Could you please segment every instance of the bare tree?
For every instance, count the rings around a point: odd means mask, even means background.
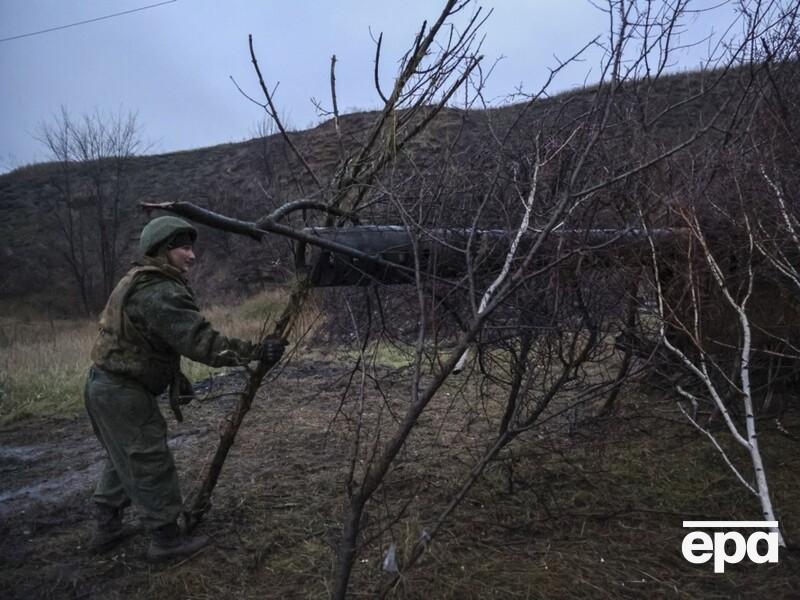
[[[757,414],[752,373],[754,350],[754,326],[750,314],[750,306],[756,281],[754,261],[755,243],[749,223],[745,220],[746,250],[739,255],[745,259],[737,261],[737,276],[723,269],[717,250],[713,249],[695,211],[683,215],[693,241],[688,250],[688,306],[683,310],[671,303],[672,298],[662,288],[655,244],[651,245],[661,339],[668,351],[676,356],[700,384],[702,391],[695,392],[678,383],[676,389],[682,399],[690,404],[689,410],[681,401],[678,407],[692,425],[708,437],[742,485],[759,499],[763,518],[768,521],[777,521],[770,494],[767,475],[759,443],[756,418]],[[731,436],[748,453],[755,483],[751,483],[711,430],[699,422],[698,410],[709,398]],[[723,336],[707,321],[708,309],[702,305],[711,288],[714,298],[725,302],[737,325],[735,339]],[[732,369],[724,359],[728,352],[720,353],[714,346],[722,344],[732,347],[739,353]],[[670,326],[680,330],[682,340],[690,340],[691,350],[684,350],[674,340],[675,334],[667,334]],[[733,413],[732,404],[740,404],[745,426],[740,428]],[[780,546],[786,546],[779,527],[771,527],[778,534]]]
[[[730,47],[732,71],[730,89],[736,89],[733,103],[713,140],[681,164],[673,163],[677,195],[657,218],[673,219],[690,233],[681,243],[666,249],[651,241],[650,283],[657,303],[658,338],[686,377],[673,377],[679,408],[692,425],[706,436],[742,485],[757,498],[764,520],[777,521],[758,435],[759,418],[766,415],[772,399],[790,379],[800,354],[795,343],[796,325],[785,313],[793,314],[797,271],[791,264],[799,249],[794,234],[794,209],[765,167],[765,155],[780,161],[796,162],[797,149],[787,132],[793,127],[791,104],[796,104],[796,91],[785,79],[780,85],[777,77],[793,79],[796,68],[790,63],[797,54],[797,6],[774,2],[742,3],[741,22],[747,33],[740,44]],[[749,459],[744,463],[722,441],[723,436],[701,417],[707,408],[724,423],[724,430]],[[781,546],[786,545],[783,531],[775,527]],[[654,213],[642,219],[646,229]]]
[[[548,83],[503,118],[475,116],[471,109],[483,100],[479,29],[484,15],[476,8],[459,28],[450,25],[471,3],[450,1],[430,28],[425,23],[402,61],[391,91],[384,91],[376,75],[375,86],[385,105],[364,135],[348,139],[336,107],[335,60],[331,61],[332,107],[340,160],[328,180],[303,153],[302,141],[283,128],[251,43],[251,56],[265,100],[258,102],[276,123],[308,184],[317,188],[312,196],[286,203],[255,221],[236,220],[183,203],[151,205],[260,240],[270,231],[322,249],[317,264],[300,263],[291,302],[272,332],[284,337],[291,328],[320,269],[342,262],[365,277],[385,269],[408,282],[404,293],[383,289],[380,276],[362,295],[362,307],[349,303],[347,315],[360,350],[335,418],[346,424],[350,445],[344,489],[346,495],[332,584],[332,597],[344,599],[358,566],[358,556],[389,540],[396,546],[385,562],[391,574],[380,591],[386,593],[418,561],[486,470],[510,444],[535,431],[569,432],[578,426],[590,403],[616,390],[624,378],[604,367],[615,351],[608,340],[630,328],[631,273],[641,266],[629,257],[658,236],[648,223],[666,214],[673,193],[663,172],[704,138],[717,134],[731,112],[740,123],[749,110],[747,93],[727,87],[732,67],[780,14],[770,13],[747,26],[717,70],[687,76],[682,97],[666,95],[663,79],[680,25],[688,15],[688,2],[665,4],[616,0],[608,2],[609,37],[588,42],[605,50],[597,85],[567,99],[547,97],[547,87],[569,60],[553,69]],[[427,420],[443,407],[446,415],[482,416],[469,467],[437,510],[425,514],[418,540],[397,552],[394,529],[406,516],[420,486],[394,498],[405,464],[436,460],[431,453],[411,451]],[[261,364],[252,371],[236,410],[225,423],[220,445],[191,504],[188,523],[201,519],[229,449],[269,366]],[[336,229],[365,221],[398,224],[403,243],[376,252],[343,243]],[[373,359],[379,347],[406,344],[409,361],[402,395],[392,396],[387,390],[396,373],[383,375]],[[481,118],[490,143],[469,144],[467,122]],[[423,162],[414,152],[414,144],[435,143],[437,160]],[[402,314],[415,326],[403,332],[395,324]],[[376,64],[380,61],[381,37],[377,37]],[[451,103],[464,95],[457,111]]]
[[[39,129],[38,138],[46,147],[58,165],[58,170],[50,182],[55,190],[50,217],[54,218],[60,237],[62,256],[67,263],[87,314],[93,312],[110,293],[116,281],[121,253],[128,242],[121,234],[124,210],[132,204],[129,190],[131,159],[143,149],[135,113],[104,115],[97,111],[78,118],[71,116],[63,106],[51,123],[43,123]],[[94,279],[99,264],[99,282]]]
[[[415,39],[412,47],[402,60],[399,73],[389,94],[385,95],[378,84],[378,92],[385,102],[384,108],[357,149],[341,161],[329,185],[325,185],[309,163],[280,119],[271,94],[265,82],[250,38],[250,56],[266,101],[260,104],[274,122],[304,171],[319,191],[320,200],[303,200],[285,205],[254,223],[235,222],[231,219],[219,219],[192,206],[171,203],[149,206],[180,212],[213,225],[261,239],[266,231],[279,232],[296,239],[315,242],[314,236],[299,234],[291,227],[278,222],[296,213],[316,209],[326,216],[326,224],[333,224],[337,218],[347,218],[360,208],[380,173],[445,107],[454,94],[470,76],[481,60],[472,47],[478,43],[477,31],[484,18],[477,12],[469,19],[466,27],[459,32],[446,25],[446,20],[464,9],[468,2],[447,1],[437,21],[430,27],[424,24]],[[208,466],[204,479],[194,494],[186,520],[191,526],[199,520],[208,508],[210,496],[238,430],[270,365],[260,364],[250,374],[249,382],[232,416],[227,420],[218,449]],[[305,303],[310,287],[310,273],[300,272],[288,306],[275,325],[273,335],[285,337]],[[346,550],[345,569],[349,572],[352,555]],[[380,38],[376,50],[376,61],[380,55]],[[347,575],[342,578],[346,587]]]

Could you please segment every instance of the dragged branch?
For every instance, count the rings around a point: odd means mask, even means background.
[[[257,222],[234,219],[188,202],[165,202],[163,203],[141,203],[142,208],[146,210],[158,209],[182,216],[204,225],[220,230],[245,236],[260,242],[266,234],[270,233],[284,236],[296,241],[319,247],[332,252],[387,268],[396,269],[407,272],[413,277],[413,269],[383,258],[378,255],[369,254],[358,249],[315,234],[313,229],[296,229],[267,218],[262,219]]]
[[[323,202],[308,200],[298,200],[284,204],[268,215],[256,221],[255,226],[260,227],[267,225],[271,222],[276,222],[288,215],[299,210],[306,210],[310,209],[315,210],[351,221],[355,225],[359,224],[358,218],[355,214],[330,206]]]
[[[219,230],[246,236],[256,241],[261,241],[265,232],[263,228],[259,228],[254,222],[240,220],[223,215],[188,202],[171,202],[153,203],[143,202],[139,204],[145,210],[162,210],[182,216],[199,223]]]

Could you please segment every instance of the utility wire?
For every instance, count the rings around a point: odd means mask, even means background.
[[[111,18],[141,11],[176,2],[178,0],[167,0],[162,2],[138,8],[116,13],[99,17],[78,22],[37,31],[0,39],[0,42],[4,42],[51,32]]]

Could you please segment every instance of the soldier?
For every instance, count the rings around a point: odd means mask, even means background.
[[[89,371],[85,392],[85,404],[95,433],[107,453],[105,465],[94,494],[96,524],[89,550],[98,553],[110,549],[127,535],[122,525],[124,509],[133,502],[142,509],[142,525],[152,533],[146,558],[156,561],[192,554],[208,543],[207,536],[182,534],[177,522],[183,506],[175,464],[166,441],[167,427],[155,398],[169,387],[171,400],[190,392],[192,387],[180,371],[180,355],[213,366],[241,365],[256,359],[276,363],[283,353],[283,342],[269,337],[260,345],[220,335],[200,313],[185,277],[195,261],[193,245],[197,237],[196,228],[178,217],[164,216],[150,221],[142,230],[139,247],[142,257],[115,287],[101,316],[99,334],[91,354],[93,364]]]

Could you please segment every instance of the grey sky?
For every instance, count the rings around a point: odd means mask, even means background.
[[[136,111],[143,135],[154,153],[201,147],[251,138],[262,115],[259,108],[242,97],[228,78],[232,75],[244,89],[258,97],[257,83],[248,56],[247,35],[252,32],[260,64],[271,84],[280,83],[275,101],[291,126],[302,130],[320,121],[309,99],[313,96],[329,106],[329,59],[337,54],[338,99],[341,112],[375,108],[378,100],[372,85],[373,44],[369,32],[384,32],[383,77],[388,81],[403,50],[407,48],[423,19],[434,20],[443,3],[435,0],[225,0],[179,0],[159,7],[44,34],[0,43],[0,172],[49,157],[33,136],[40,123],[52,119],[62,104],[75,116],[96,110],[103,112]],[[490,79],[486,96],[497,105],[519,86],[529,91],[540,85],[557,56],[564,59],[596,35],[607,35],[608,18],[585,0],[485,0],[479,5],[494,11],[486,25],[483,51],[488,65],[502,56]],[[154,4],[159,0],[0,0],[0,39]],[[718,32],[731,15],[727,7],[689,20],[681,43],[697,42],[715,28]],[[554,92],[595,80],[599,61],[597,53],[567,72],[555,83]],[[678,69],[697,67],[706,46],[676,55]]]

